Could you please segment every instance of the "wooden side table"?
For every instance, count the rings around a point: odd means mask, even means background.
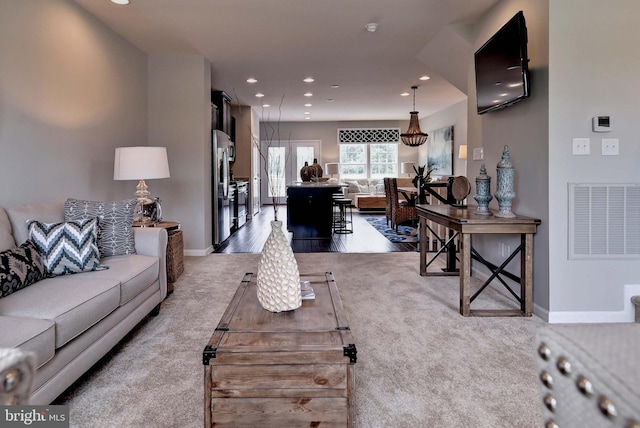
[[[183,236],[180,223],[173,221],[162,221],[158,223],[148,225],[144,227],[157,227],[166,228],[168,235],[168,239],[166,253],[167,285],[167,296],[173,292],[174,288],[173,284],[184,270],[184,251]],[[141,224],[134,222],[133,227],[141,227]]]

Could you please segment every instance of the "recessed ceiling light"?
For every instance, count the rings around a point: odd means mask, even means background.
[[[404,96],[408,96],[411,94],[407,92],[404,92],[399,95]]]
[[[379,23],[369,23],[365,25],[365,29],[369,32],[373,33],[373,32],[377,31]]]
[[[313,95],[312,93],[308,92],[309,93],[305,93],[304,96],[307,97],[312,97]]]
[[[257,83],[257,79],[253,78],[248,78],[246,81],[246,82],[251,83]]]
[[[430,76],[425,75],[423,76],[422,76],[418,79],[424,81],[426,80],[429,80],[430,78]]]
[[[304,113],[305,115],[309,115],[312,113],[308,111],[305,111]]]
[[[255,96],[259,98],[261,98],[265,96],[263,93],[256,93]]]
[[[336,89],[340,87],[339,85],[335,84],[333,85],[331,85],[332,90],[333,89]]]
[[[314,78],[311,77],[307,77],[302,80],[306,83],[311,83],[315,81]]]
[[[313,105],[311,103],[308,103],[304,104],[304,107],[310,107]]]
[[[306,119],[304,120],[310,120],[310,117],[308,116],[304,118]]]
[[[111,0],[111,2],[117,4],[121,5],[125,5],[129,4],[129,0]]]
[[[267,108],[271,106],[270,104],[263,104],[262,107]]]

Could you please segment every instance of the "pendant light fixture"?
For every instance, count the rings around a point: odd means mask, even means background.
[[[423,144],[427,141],[428,134],[422,132],[419,125],[418,113],[415,108],[415,92],[418,86],[412,86],[413,94],[413,111],[410,112],[410,120],[409,127],[406,133],[401,134],[401,139],[403,143],[408,146],[415,147],[419,146]]]

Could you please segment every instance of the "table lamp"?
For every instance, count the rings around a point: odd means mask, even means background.
[[[414,173],[415,173],[414,167],[415,163],[411,162],[402,162],[401,165],[401,173],[406,174],[409,178]]]
[[[460,145],[459,147],[459,151],[458,158],[460,159],[464,159],[465,161],[465,165],[464,169],[465,169],[464,175],[466,175],[467,165],[467,145]]]
[[[325,170],[326,174],[330,175],[330,179],[329,181],[333,182],[338,180],[334,179],[333,175],[335,174],[339,174],[339,163],[325,163]]]
[[[149,197],[150,193],[145,182],[146,179],[158,179],[170,177],[166,147],[160,147],[138,146],[136,147],[121,147],[115,149],[114,176],[114,180],[139,180],[136,189],[135,195],[138,201],[135,210],[134,221],[143,223],[143,225],[149,221],[148,217],[144,215],[144,205],[154,201]]]

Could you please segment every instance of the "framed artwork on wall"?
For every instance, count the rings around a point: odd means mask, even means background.
[[[430,131],[427,142],[427,168],[432,170],[431,176],[448,176],[453,175],[453,158],[454,136],[454,129],[453,125]]]

